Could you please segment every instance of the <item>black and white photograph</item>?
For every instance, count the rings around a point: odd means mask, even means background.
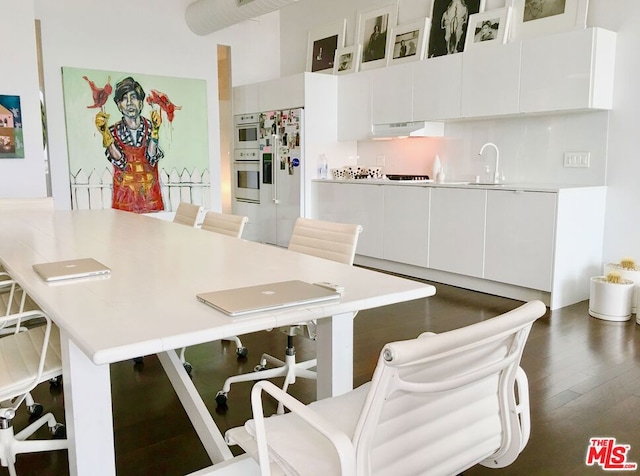
[[[397,64],[410,61],[422,60],[424,58],[425,40],[425,34],[429,20],[428,18],[424,18],[419,21],[404,25],[401,25],[391,29],[388,57],[388,65]]]
[[[359,42],[362,46],[361,56],[360,69],[366,69],[376,67],[385,66],[387,62],[387,50],[390,39],[390,31],[395,25],[397,14],[397,6],[392,5],[365,12],[359,14],[358,33]]]
[[[336,50],[335,55],[334,66],[333,73],[338,75],[352,73],[358,71],[358,60],[360,49],[360,45],[354,45]]]
[[[310,30],[308,36],[307,57],[306,72],[315,72],[332,73],[334,68],[334,60],[336,50],[344,47],[344,41],[346,29],[346,19],[342,19],[334,23]]]
[[[493,44],[503,44],[506,42],[509,30],[511,14],[511,7],[507,7],[471,15],[469,18],[469,24],[466,38],[465,51]]]
[[[523,22],[530,21],[557,15],[564,14],[566,6],[566,0],[525,0],[524,7]]]
[[[434,0],[432,5],[431,24],[428,45],[428,58],[458,53],[464,51],[469,20],[470,15],[484,11],[485,0]]]
[[[588,0],[512,0],[513,13],[509,37],[510,41],[525,39],[571,30],[577,28],[585,28],[588,8]]]

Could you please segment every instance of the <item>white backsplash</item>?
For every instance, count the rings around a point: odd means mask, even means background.
[[[578,113],[452,122],[446,124],[444,138],[414,138],[358,142],[359,165],[371,166],[379,164],[384,156],[384,173],[395,174],[430,174],[435,156],[439,155],[447,180],[473,181],[477,175],[484,179],[487,164],[493,172],[495,161],[495,151],[491,148],[484,151],[482,158],[477,154],[485,142],[494,142],[500,148],[500,168],[507,182],[526,182],[559,184],[605,185],[607,143],[609,112],[586,112]],[[563,165],[564,152],[586,152],[590,152],[590,168],[570,168]]]

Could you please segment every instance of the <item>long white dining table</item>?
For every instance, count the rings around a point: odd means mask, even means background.
[[[267,245],[234,238],[136,214],[109,209],[80,211],[40,210],[0,210],[0,263],[61,329],[66,426],[70,442],[69,457],[70,475],[111,476],[116,474],[109,364],[156,353],[213,463],[229,460],[233,456],[178,358],[175,349],[318,318],[317,358],[318,364],[317,398],[341,394],[351,389],[353,380],[353,317],[357,311],[430,296],[436,292],[433,286],[403,278],[310,256]],[[345,286],[344,295],[336,301],[232,318],[198,301],[195,293],[282,281],[293,279],[314,282],[327,281]],[[46,283],[33,272],[32,264],[84,257],[94,258],[111,268],[111,275]]]

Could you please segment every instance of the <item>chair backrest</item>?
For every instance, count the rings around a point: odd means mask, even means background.
[[[345,224],[299,217],[294,226],[288,249],[299,252],[347,264],[353,264],[359,235],[362,230],[362,226],[353,224]]]
[[[241,237],[244,227],[248,220],[249,217],[230,214],[219,213],[212,211],[207,211],[201,228],[204,230],[218,233],[239,238]]]
[[[180,202],[177,209],[173,222],[183,224],[189,226],[195,227],[199,215],[202,210],[202,207],[198,205],[185,202]]]
[[[546,307],[541,301],[532,301],[502,315],[473,325],[440,334],[425,333],[415,339],[387,344],[381,352],[365,404],[357,425],[353,440],[356,450],[358,474],[414,474],[417,467],[420,474],[456,474],[478,463],[492,467],[503,467],[514,461],[528,440],[529,414],[526,376],[518,378],[518,383],[525,385],[515,390],[516,374],[525,374],[519,366],[525,343],[533,322],[546,313]]]
[[[48,209],[53,210],[54,206],[53,197],[40,197],[38,198],[0,198],[0,210],[15,210],[44,209]]]

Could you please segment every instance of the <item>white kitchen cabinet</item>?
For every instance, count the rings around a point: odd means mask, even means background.
[[[552,290],[552,281],[555,245],[556,205],[557,193],[538,192],[489,190],[487,196],[486,237],[484,278],[496,281],[549,292]]]
[[[256,83],[234,87],[233,90],[233,111],[234,115],[247,113],[252,113],[273,110],[302,107],[305,105],[305,73],[294,75]]]
[[[345,223],[359,224],[364,228],[359,237],[356,254],[377,258],[383,258],[383,230],[384,186],[371,184],[352,184],[343,182],[321,181],[315,181],[312,192],[312,218],[323,220]]]
[[[518,113],[521,58],[521,42],[508,43],[510,44],[486,45],[463,53],[462,66],[461,111],[462,117],[475,117],[492,116]]]
[[[522,41],[522,64],[520,102],[520,111],[524,113],[567,110],[596,109],[612,109],[616,36],[614,32],[598,28],[581,29]]]
[[[391,261],[424,267],[428,267],[429,214],[431,189],[426,187],[400,186],[385,186],[384,191],[383,236],[383,258]]]
[[[338,128],[338,140],[366,140],[370,138],[372,122],[372,75],[376,71],[366,71],[355,74],[350,74],[339,77],[338,88],[338,102],[337,106],[338,112],[337,118]]]
[[[414,64],[413,75],[413,114],[414,120],[419,121],[457,119],[461,117],[462,62],[463,54],[455,54],[431,58]]]
[[[487,191],[483,189],[441,188],[433,188],[431,195],[429,256],[429,268],[475,277],[483,277],[483,269],[485,238],[485,216]]]
[[[231,88],[232,89],[233,111],[235,115],[260,112],[260,109],[258,95],[258,84],[250,84]]]
[[[386,124],[402,122],[413,122],[413,63],[405,63],[377,70],[372,79],[372,119],[374,124]]]

